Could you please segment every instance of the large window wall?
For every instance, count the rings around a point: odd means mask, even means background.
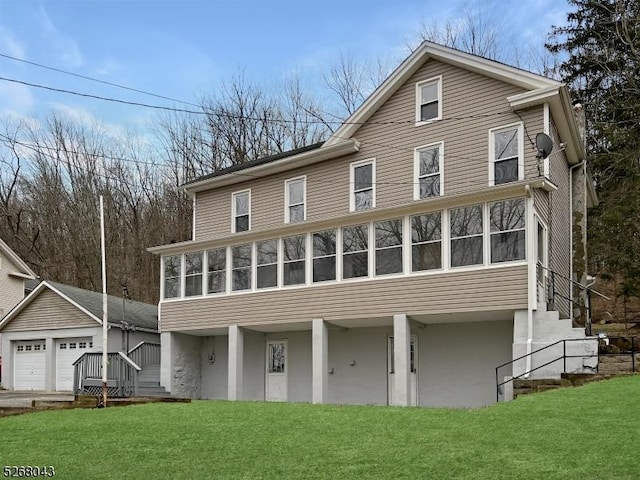
[[[308,285],[357,281],[394,276],[428,274],[470,268],[481,268],[508,262],[517,262],[526,260],[526,202],[524,198],[515,198],[357,224],[277,238],[163,257],[162,299],[167,300],[296,287]]]

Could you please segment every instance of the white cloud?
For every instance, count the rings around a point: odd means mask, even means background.
[[[26,47],[21,43],[18,40],[13,32],[5,27],[0,26],[0,49],[7,54],[17,58],[24,59],[26,55]]]
[[[20,116],[29,114],[35,103],[35,99],[28,86],[13,83],[3,82],[0,85],[0,112],[16,114]]]
[[[42,5],[39,9],[39,22],[42,28],[42,33],[49,44],[56,53],[62,62],[67,66],[76,68],[82,66],[84,62],[83,56],[77,43],[74,39],[60,31],[53,22]]]

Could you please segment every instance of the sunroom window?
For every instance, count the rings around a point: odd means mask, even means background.
[[[375,223],[375,271],[376,275],[383,275],[403,272],[403,223],[402,219],[394,219]]]
[[[490,227],[491,249],[491,262],[495,263],[521,260],[525,259],[526,244],[525,237],[525,200],[521,198],[519,199],[513,199],[492,203],[490,206]]]
[[[411,216],[412,240],[412,272],[438,269],[442,268],[442,212],[438,212],[421,215]]]
[[[347,227],[342,228],[343,240],[343,253],[342,257],[343,265],[343,277],[344,279],[368,276],[368,260],[369,254],[368,250],[369,238],[369,229],[367,224],[355,226]]]
[[[252,250],[252,244],[246,244],[244,245],[235,246],[231,248],[232,256],[232,291],[238,291],[251,289]]]
[[[300,235],[283,238],[283,285],[293,285],[304,284],[306,281],[305,256],[305,251],[306,235]]]
[[[167,299],[176,298],[180,297],[181,273],[181,255],[165,256],[164,259],[164,298]]]
[[[220,248],[211,250],[207,251],[208,267],[208,276],[207,293],[209,294],[222,293],[226,291],[226,248]]]
[[[257,288],[265,288],[276,287],[278,283],[278,239],[257,242]]]
[[[185,297],[202,295],[202,284],[203,262],[203,252],[185,253]]]
[[[481,264],[483,263],[483,205],[475,205],[450,210],[449,214],[450,218],[451,258],[451,266],[454,267]]]

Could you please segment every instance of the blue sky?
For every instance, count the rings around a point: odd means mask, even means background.
[[[75,0],[0,0],[0,53],[170,97],[193,102],[204,92],[212,92],[225,80],[242,70],[249,81],[264,85],[273,85],[297,72],[312,89],[325,68],[342,52],[369,58],[400,58],[407,53],[406,44],[414,37],[421,24],[454,20],[464,8],[479,9],[504,23],[504,28],[517,42],[541,44],[553,24],[563,23],[568,9],[566,2],[554,0],[510,1],[348,0],[263,0],[184,0]],[[139,107],[119,105],[41,90],[0,80],[0,114],[40,118],[53,109],[97,119],[110,124],[132,127],[143,126],[153,112]],[[0,76],[65,89],[133,101],[158,104],[171,104],[162,100],[58,73],[0,57]]]

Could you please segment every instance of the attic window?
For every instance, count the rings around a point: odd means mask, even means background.
[[[442,94],[441,89],[442,77],[437,77],[416,84],[416,122],[419,124],[441,119],[442,115]]]

